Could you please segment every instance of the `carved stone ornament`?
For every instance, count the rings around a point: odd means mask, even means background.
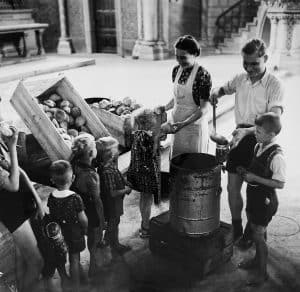
[[[300,1],[298,0],[263,0],[269,7],[269,9],[287,10],[300,10]]]

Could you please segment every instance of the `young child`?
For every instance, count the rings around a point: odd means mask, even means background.
[[[90,254],[90,263],[88,275],[91,277],[95,276],[97,271],[96,256],[97,245],[101,242],[103,237],[104,219],[103,207],[100,195],[100,186],[99,177],[96,170],[92,165],[93,158],[96,158],[97,153],[95,141],[94,137],[89,134],[81,134],[74,139],[72,146],[72,153],[71,162],[75,176],[75,179],[71,188],[81,196],[85,207],[85,211],[88,219],[88,247]]]
[[[160,140],[160,127],[162,123],[162,113],[149,109],[142,108],[135,113],[134,120],[134,126],[133,141],[131,149],[131,159],[129,168],[127,174],[127,178],[133,189],[140,192],[140,202],[139,206],[142,219],[140,233],[140,237],[143,238],[149,237],[149,224],[151,213],[151,208],[153,201],[153,195],[156,196],[158,204],[160,201],[161,185],[160,160],[160,154],[159,150]]]
[[[249,279],[247,284],[252,286],[259,285],[268,279],[267,270],[267,262],[268,250],[266,242],[266,233],[268,224],[277,211],[278,205],[278,201],[275,189],[283,189],[285,181],[285,162],[282,153],[281,147],[275,143],[275,138],[279,133],[281,129],[280,117],[272,112],[268,112],[258,117],[255,121],[256,129],[255,133],[257,141],[254,151],[254,157],[248,170],[241,167],[237,169],[247,183],[247,201],[246,210],[251,229],[252,235],[256,249],[256,254],[254,258],[249,260],[245,260],[240,263],[239,267],[245,269],[257,268],[258,273],[256,278]]]
[[[111,136],[98,139],[96,143],[97,151],[98,153],[96,161],[101,184],[101,197],[103,201],[105,218],[107,222],[107,226],[105,234],[105,241],[111,246],[112,250],[121,254],[122,254],[132,249],[128,246],[122,245],[119,241],[119,231],[120,217],[123,213],[123,204],[124,196],[129,194],[131,192],[131,188],[126,185],[126,182],[118,168],[117,163],[119,154],[118,149],[118,141]]]
[[[72,291],[79,291],[80,281],[80,254],[85,248],[85,240],[84,236],[86,232],[88,221],[84,211],[84,207],[83,202],[80,196],[72,191],[70,189],[74,179],[73,172],[71,165],[68,161],[63,160],[59,160],[52,163],[50,170],[51,179],[56,188],[50,195],[48,199],[48,205],[51,218],[61,226],[62,233],[68,248],[70,265],[70,271],[72,283]],[[66,273],[65,272],[64,267],[58,267],[61,276],[63,276],[62,280],[65,280]]]

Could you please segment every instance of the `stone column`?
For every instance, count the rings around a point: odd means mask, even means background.
[[[66,17],[65,0],[58,0],[59,11],[60,27],[61,35],[59,39],[57,50],[57,53],[60,54],[70,54],[72,53],[72,49],[71,40],[68,36],[67,31],[66,25],[67,25],[66,21]]]
[[[161,18],[163,17],[162,8],[162,0],[137,0],[138,26],[138,38],[133,49],[132,57],[137,59],[140,58],[142,59],[159,60],[165,59],[168,55],[163,38],[164,33],[163,32],[162,26],[164,22]]]
[[[271,58],[272,62],[272,67],[277,68],[282,68],[300,61],[300,2],[296,0],[270,0],[266,1],[268,6],[267,17],[269,17],[271,21],[270,53]]]

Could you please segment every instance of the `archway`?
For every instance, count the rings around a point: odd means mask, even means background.
[[[263,39],[267,46],[267,48],[270,44],[270,39],[271,27],[271,23],[269,18],[267,17],[265,17],[265,21],[264,21],[262,30],[261,34],[261,38]]]

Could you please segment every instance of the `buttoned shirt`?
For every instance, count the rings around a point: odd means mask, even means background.
[[[233,79],[226,83],[223,87],[225,94],[229,95],[235,93],[235,108],[234,108],[236,124],[249,124],[254,125],[255,119],[258,115],[265,113],[271,110],[272,107],[281,107],[283,110],[283,88],[279,80],[273,75],[265,71],[263,78],[253,84],[252,83],[247,73],[237,74]]]

